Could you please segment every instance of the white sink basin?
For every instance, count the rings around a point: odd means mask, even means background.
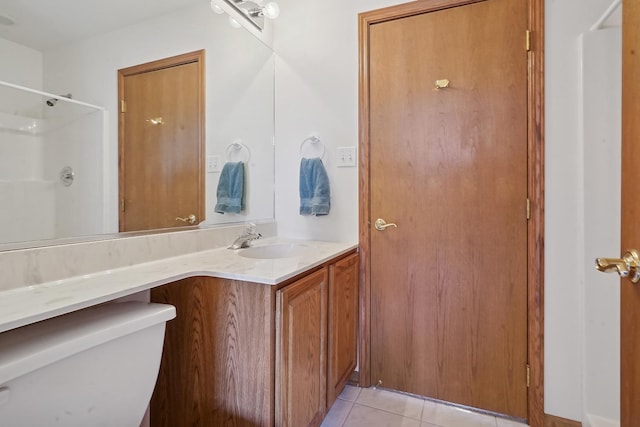
[[[303,245],[292,243],[275,243],[266,245],[252,247],[238,250],[238,255],[245,258],[262,259],[274,259],[292,257],[298,256],[304,253],[307,247]]]

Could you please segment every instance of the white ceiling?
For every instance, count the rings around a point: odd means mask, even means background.
[[[6,0],[0,0],[0,37],[41,51],[95,35],[107,32],[139,22],[143,20],[169,13],[203,0]],[[606,21],[601,25],[605,28],[621,26],[621,7],[617,7]],[[16,23],[12,25],[2,25],[3,17],[7,17]]]
[[[39,50],[44,50],[103,33],[177,10],[203,0],[0,0],[0,23],[3,15],[15,22],[12,26],[0,24],[0,37]]]

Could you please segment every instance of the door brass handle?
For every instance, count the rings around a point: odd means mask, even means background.
[[[187,222],[192,225],[196,223],[196,216],[193,214],[191,214],[185,218],[177,217],[175,219],[183,222]]]
[[[386,228],[391,227],[396,227],[397,229],[397,225],[394,223],[386,223],[385,219],[378,218],[375,222],[374,224],[375,228],[379,231],[384,231]]]
[[[638,251],[634,249],[630,249],[620,258],[597,258],[595,261],[596,270],[603,272],[617,272],[621,278],[628,278],[633,283],[638,283],[640,280],[640,255]]]

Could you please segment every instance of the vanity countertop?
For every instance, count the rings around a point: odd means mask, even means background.
[[[292,256],[270,259],[247,258],[239,254],[246,249],[232,250],[225,248],[217,248],[130,266],[88,274],[0,292],[0,333],[8,330],[122,297],[189,277],[207,276],[261,283],[268,285],[276,285],[297,275],[356,248],[356,244],[349,243],[310,241],[301,241],[277,238],[267,238],[256,242],[252,247],[262,247],[276,244],[293,245],[302,251],[295,252]]]

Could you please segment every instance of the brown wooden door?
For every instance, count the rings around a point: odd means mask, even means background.
[[[275,375],[275,425],[285,427],[308,427],[320,425],[326,412],[326,391],[327,377],[326,373],[327,311],[327,297],[328,277],[326,269],[321,269],[276,292],[276,352]]]
[[[631,248],[640,249],[640,200],[637,196],[637,184],[640,180],[640,120],[640,55],[640,2],[624,0],[622,5],[623,21],[622,28],[623,36],[622,73],[622,203],[621,210],[622,214],[621,247],[623,251]],[[635,427],[640,426],[640,284],[634,285],[626,279],[621,279],[621,288],[621,427]]]
[[[528,2],[517,0],[489,0],[373,24],[369,31],[369,121],[371,305],[371,380],[386,387],[522,418],[527,418],[527,59],[525,44]],[[379,232],[372,226],[377,217],[398,225]],[[449,86],[436,89],[436,80],[449,80]]]
[[[120,231],[133,231],[174,227],[197,224],[204,219],[204,173],[203,169],[204,137],[204,94],[203,50],[118,71],[120,99],[125,103],[120,115]],[[194,221],[182,221],[175,218],[185,218],[195,215]]]

